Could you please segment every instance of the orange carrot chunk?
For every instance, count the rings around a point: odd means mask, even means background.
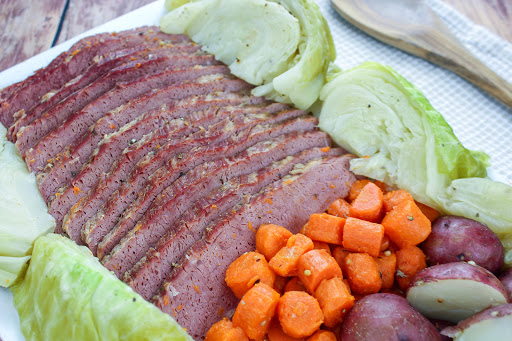
[[[306,252],[314,249],[313,241],[307,236],[300,234],[296,234],[289,238],[285,247],[281,248],[277,254],[270,260],[269,265],[272,270],[279,276],[288,277],[297,275],[297,268],[299,257]]]
[[[336,200],[328,207],[327,212],[328,214],[333,215],[338,217],[347,218],[349,214],[350,208],[350,204],[345,200],[341,198]]]
[[[381,223],[384,226],[385,232],[393,243],[395,243],[398,247],[403,248],[410,245],[416,245],[424,241],[431,232],[431,221],[425,216],[414,202],[415,201],[405,201],[396,206],[390,211],[385,216]]]
[[[288,277],[284,277],[276,275],[275,278],[273,287],[277,292],[281,294],[284,292],[286,284],[288,283],[289,279]]]
[[[370,182],[362,189],[360,193],[357,197],[352,203],[350,209],[349,216],[372,222],[376,222],[380,221],[382,217],[384,212],[383,207],[383,194],[379,187],[374,184],[375,183]]]
[[[405,201],[414,201],[413,197],[405,190],[401,189],[393,191],[392,191],[385,194],[383,198],[383,202],[385,211],[387,212],[391,211],[394,207],[401,203]]]
[[[235,326],[229,319],[225,318],[218,322],[213,325],[208,331],[205,338],[205,341],[249,341],[249,339],[240,327]]]
[[[279,322],[272,324],[267,333],[267,337],[268,341],[304,341],[307,339],[303,338],[296,338],[292,337],[285,333],[279,323]]]
[[[345,223],[345,218],[338,217],[325,213],[320,214],[312,214],[304,230],[304,234],[313,240],[334,244],[341,245],[343,233],[343,227]]]
[[[390,244],[390,241],[388,236],[384,234],[384,236],[381,244],[380,251],[385,251],[389,248]]]
[[[284,247],[287,241],[292,235],[292,233],[284,227],[272,224],[262,224],[256,233],[255,241],[256,239],[256,251],[264,255],[268,262],[282,247]]]
[[[382,281],[377,263],[373,257],[365,253],[350,253],[346,259],[346,267],[347,271],[346,275],[350,285],[351,290],[356,294],[365,295],[376,293],[381,289]]]
[[[280,298],[277,311],[279,320],[284,332],[290,336],[297,338],[308,337],[317,331],[323,322],[323,316],[322,311],[317,300],[306,292],[296,291],[291,291],[286,293]]]
[[[332,255],[342,270],[342,274],[346,272],[346,258],[350,253],[342,247],[338,246],[333,249]]]
[[[357,180],[353,183],[348,196],[348,201],[351,202],[355,200],[360,193],[363,188],[369,183],[371,182],[371,181],[367,179],[363,179],[361,180]]]
[[[284,290],[284,292],[293,291],[302,291],[307,292],[307,290],[306,288],[299,278],[300,277],[292,277],[288,282],[285,287]]]
[[[314,249],[319,249],[324,250],[330,255],[331,255],[331,251],[328,243],[318,241],[314,240],[313,239]]]
[[[276,291],[269,286],[263,283],[258,283],[245,294],[238,305],[233,316],[233,323],[241,328],[250,339],[257,340],[261,340],[265,335],[270,325],[270,321],[275,314],[277,306],[279,302],[280,296]]]
[[[336,277],[342,278],[342,271],[335,259],[323,250],[312,250],[304,254],[299,258],[298,267],[298,276],[310,294],[313,294],[316,290],[319,284],[325,279]]]
[[[378,180],[374,180],[373,182],[376,186],[380,188],[383,194],[384,194],[390,191],[390,187],[385,183]]]
[[[272,287],[275,279],[275,274],[270,268],[265,258],[262,254],[255,252],[249,252],[244,254],[231,263],[226,272],[225,281],[234,293],[237,298],[241,299],[243,295],[257,283],[260,282]]]
[[[426,257],[422,250],[415,246],[408,246],[396,252],[396,280],[400,289],[405,290],[408,286],[410,282],[417,272],[425,268],[426,268]]]
[[[343,246],[346,250],[356,252],[365,252],[375,257],[379,255],[379,254],[384,236],[384,227],[380,224],[375,223],[355,218],[349,217],[345,224],[343,235]]]
[[[314,296],[318,301],[323,313],[325,326],[332,328],[341,323],[344,317],[353,306],[354,304],[354,298],[351,294],[341,278],[335,276],[334,278],[323,280],[318,287],[314,295]]]
[[[435,209],[416,201],[415,202],[418,207],[427,218],[432,222],[439,217],[440,213],[436,210]]]
[[[325,330],[320,330],[318,331],[306,340],[307,341],[335,341],[337,340],[336,336],[333,332]]]
[[[377,262],[382,279],[382,289],[389,289],[393,287],[396,268],[396,255],[387,250],[386,252],[381,252],[379,256],[375,258],[376,262]]]

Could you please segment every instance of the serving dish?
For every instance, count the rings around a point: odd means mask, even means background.
[[[437,109],[443,113],[459,138],[467,148],[484,150],[492,156],[494,167],[494,178],[512,183],[512,145],[508,142],[512,133],[512,111],[459,78],[426,62],[420,60],[377,42],[343,22],[330,6],[327,0],[317,0],[330,25],[338,51],[338,65],[345,69],[357,65],[366,60],[373,60],[392,65],[423,91]],[[156,25],[164,12],[162,0],[153,3],[87,32],[5,71],[0,74],[0,88],[27,77],[31,72],[45,65],[62,51],[66,50],[80,38],[96,33],[122,30],[144,25]],[[4,289],[0,289],[0,306],[5,307],[0,313],[0,337],[3,341],[22,340],[16,320],[17,314],[12,306],[10,293]]]

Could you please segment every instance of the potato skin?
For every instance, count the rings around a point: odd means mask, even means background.
[[[510,302],[511,301],[512,303],[512,268],[510,268],[505,271],[499,275],[498,279],[500,280],[508,296],[507,296]]]
[[[420,341],[427,340],[434,341],[441,340],[441,336],[432,323],[413,308],[409,304],[403,297],[392,294],[377,293],[377,294],[368,295],[357,301],[355,305],[348,314],[342,326],[339,338],[344,341],[369,340],[381,340],[398,341],[409,340]]]
[[[492,272],[497,273],[503,265],[504,261],[504,249],[501,242],[495,233],[486,226],[476,221],[462,217],[454,216],[444,216],[433,221],[431,234],[423,244],[422,249],[427,257],[427,261],[429,265],[434,265],[460,261],[472,261]]]

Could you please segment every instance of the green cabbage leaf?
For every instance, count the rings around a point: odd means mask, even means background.
[[[12,287],[14,303],[20,317],[22,332],[27,340],[110,340],[192,340],[171,316],[162,312],[153,305],[145,300],[101,265],[86,247],[78,246],[72,241],[62,236],[54,234],[48,234],[39,238],[35,243],[31,261],[25,279]]]
[[[336,57],[334,45],[329,28],[316,3],[312,0],[197,0],[193,1],[179,0],[167,0],[165,6],[172,11],[162,18],[160,26],[164,32],[175,34],[185,33],[194,41],[202,45],[205,50],[215,55],[217,59],[228,65],[232,73],[254,85],[258,85],[253,91],[254,95],[282,102],[295,104],[299,109],[307,109],[316,102],[322,87],[325,83],[325,76],[331,63]]]

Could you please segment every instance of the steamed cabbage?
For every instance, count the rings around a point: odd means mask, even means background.
[[[48,213],[46,204],[42,198],[36,185],[35,176],[28,171],[26,165],[16,151],[14,144],[6,140],[6,130],[0,123],[0,286],[9,287],[21,278],[26,269],[35,239],[39,236],[53,230],[55,226],[55,221]]]
[[[203,45],[205,50],[215,55],[217,59],[228,65],[232,73],[252,84],[260,85],[253,90],[253,94],[277,101],[295,104],[298,108],[307,109],[317,100],[321,89],[325,82],[325,76],[330,64],[335,58],[335,50],[329,28],[318,7],[313,0],[197,0],[193,1],[179,0],[168,0],[165,7],[172,11],[162,18],[160,26],[164,32],[176,34],[185,33],[194,41]]]
[[[20,317],[22,332],[27,340],[106,340],[110,341],[117,340],[192,340],[171,316],[162,312],[153,305],[145,300],[101,265],[99,261],[91,255],[86,247],[76,245],[73,241],[59,235],[49,234],[39,238],[35,244],[30,265],[25,279],[12,287],[14,303]]]
[[[498,233],[512,233],[512,188],[506,184],[494,182],[486,177],[486,169],[489,165],[489,158],[485,153],[464,148],[440,113],[435,110],[421,92],[391,68],[377,63],[364,63],[358,67],[339,74],[326,84],[322,90],[320,98],[323,102],[320,112],[320,128],[329,133],[336,143],[360,157],[351,161],[351,168],[354,173],[376,179],[409,191],[415,199],[444,213],[464,216],[482,222]]]

